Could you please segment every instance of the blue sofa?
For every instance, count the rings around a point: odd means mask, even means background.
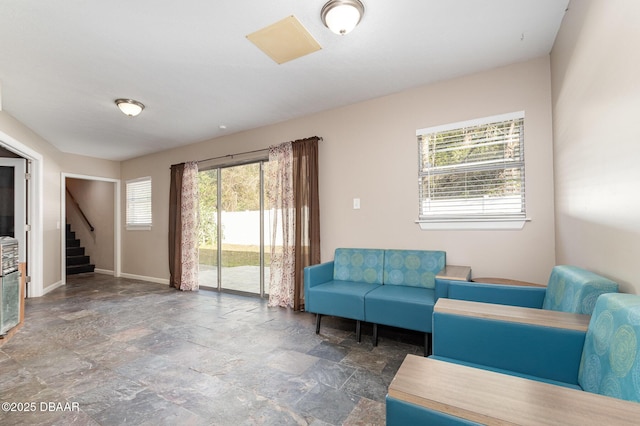
[[[546,392],[561,395],[565,403],[559,402],[553,408],[560,413],[556,421],[562,423],[562,410],[567,401],[584,400],[583,404],[613,411],[622,410],[627,414],[619,415],[632,425],[640,417],[640,396],[640,295],[610,293],[599,296],[586,328],[522,323],[515,321],[453,313],[436,306],[434,314],[433,337],[433,355],[424,367],[436,367],[432,360],[461,366],[447,371],[449,375],[454,371],[462,376],[482,369],[485,378],[491,378],[505,386],[518,383],[518,388],[532,391],[515,397],[523,404],[540,404],[545,394],[527,385],[528,381],[542,382],[549,386]],[[408,421],[432,424],[477,424],[469,421],[469,411],[458,407],[447,407],[447,412],[420,404],[421,397],[405,398],[387,396],[387,425],[404,424]],[[488,393],[481,383],[471,389],[467,381],[465,389],[447,389],[462,395],[479,395]],[[434,368],[424,375],[424,380],[439,383],[442,378],[434,375],[438,368]],[[595,421],[586,414],[571,413],[582,418],[582,424]],[[567,322],[577,323],[574,318],[580,315],[559,313],[568,317]],[[424,383],[425,390],[433,387],[428,383]],[[451,415],[451,411],[460,413],[460,417]],[[484,415],[493,415],[489,409]],[[585,393],[596,394],[587,398]],[[609,422],[617,422],[610,417]],[[507,419],[500,420],[508,424]]]
[[[575,266],[565,265],[557,265],[552,269],[547,287],[535,287],[504,285],[498,285],[489,283],[467,282],[453,281],[440,279],[436,279],[436,290],[438,297],[443,297],[457,299],[544,309],[590,315],[593,310],[597,298],[603,293],[618,292],[618,284],[606,278],[587,270]]]
[[[436,300],[434,287],[436,274],[442,270],[446,263],[446,254],[442,251],[362,249],[356,248],[339,248],[335,250],[334,261],[304,268],[305,310],[316,314],[316,333],[319,333],[322,315],[336,316],[356,320],[356,329],[357,341],[361,339],[361,320],[374,324],[374,345],[377,344],[377,325],[385,325],[425,332],[425,353],[428,353],[428,338],[431,328],[433,309]]]

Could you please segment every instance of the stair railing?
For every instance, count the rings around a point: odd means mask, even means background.
[[[92,233],[95,229],[88,219],[78,203],[74,197],[71,193],[68,188],[65,187],[66,191],[66,192],[70,197],[73,202],[83,218],[86,222],[89,227]]]

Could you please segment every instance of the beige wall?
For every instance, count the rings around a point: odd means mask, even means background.
[[[43,156],[43,197],[42,201],[43,209],[43,256],[42,287],[46,290],[61,283],[61,229],[64,225],[64,218],[61,212],[61,197],[64,190],[61,186],[61,173],[73,173],[119,179],[120,169],[120,163],[116,162],[62,153],[37,134],[32,131],[10,115],[5,111],[0,111],[0,132]]]
[[[553,83],[554,152],[557,262],[579,265],[607,276],[619,282],[624,291],[640,294],[640,281],[635,263],[640,257],[640,233],[638,185],[640,181],[640,128],[637,123],[640,116],[640,58],[637,53],[640,42],[640,2],[633,0],[573,0],[564,20],[551,55]]]
[[[171,164],[264,148],[282,142],[316,135],[324,138],[319,147],[322,259],[331,261],[335,247],[361,247],[439,249],[447,251],[448,264],[472,265],[474,276],[501,276],[545,283],[555,260],[554,241],[551,101],[549,57],[542,58],[432,85],[277,124],[123,162],[121,180],[126,180],[146,176],[153,178],[153,229],[149,231],[123,231],[123,273],[168,280],[167,257],[169,170]],[[415,131],[420,128],[522,110],[526,113],[525,138],[527,193],[527,214],[532,219],[521,231],[421,231],[414,222],[417,218],[417,144]],[[361,210],[352,210],[352,200],[355,196],[361,199]]]
[[[168,279],[167,252],[169,165],[176,163],[263,148],[285,141],[316,135],[324,137],[320,150],[320,178],[323,261],[331,259],[334,248],[343,246],[446,249],[449,263],[472,265],[475,276],[501,276],[544,282],[553,263],[577,264],[620,281],[624,290],[639,293],[640,287],[632,265],[640,252],[639,225],[634,213],[640,202],[634,195],[640,172],[636,164],[640,128],[635,124],[640,112],[640,61],[634,53],[640,40],[640,1],[573,0],[563,22],[551,56],[456,79],[258,129],[231,135],[119,163],[63,154],[4,111],[0,111],[0,131],[44,156],[43,287],[53,286],[61,280],[60,229],[61,172],[126,180],[148,175],[153,177],[154,226],[152,231],[123,231],[123,272],[164,281]],[[415,129],[519,110],[526,111],[527,208],[531,220],[522,231],[420,231],[414,221],[417,215],[417,168]],[[361,198],[362,209],[351,209],[353,197]]]
[[[96,269],[106,273],[114,273],[114,214],[115,198],[114,187],[117,183],[83,179],[66,178],[66,185],[95,230],[92,232],[78,209],[68,195],[66,199],[66,220],[72,225],[72,229],[81,241],[81,245],[85,248],[85,252],[91,259],[91,263],[95,265]]]

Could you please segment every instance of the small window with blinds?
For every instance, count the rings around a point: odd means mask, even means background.
[[[152,185],[151,176],[142,178],[126,181],[126,228],[130,230],[147,230],[151,229],[152,223],[152,202],[151,193]]]
[[[524,119],[524,111],[476,120],[418,130],[417,135],[419,151],[419,223],[423,229],[446,228],[450,229],[473,228],[522,228],[526,219],[525,200]]]

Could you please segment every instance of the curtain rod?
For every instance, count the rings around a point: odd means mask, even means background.
[[[198,163],[210,161],[218,159],[227,158],[234,158],[235,156],[239,156],[249,154],[261,152],[266,151],[270,148],[264,148],[262,149],[255,150],[231,154],[230,154],[214,157],[209,158],[197,161]],[[323,141],[323,137],[318,137],[318,141]]]
[[[197,161],[198,163],[210,161],[218,159],[227,158],[232,158],[236,156],[238,156],[255,153],[266,151],[268,151],[268,148],[263,148],[265,149],[261,149],[243,152],[233,154],[229,154],[215,157],[213,157]]]

